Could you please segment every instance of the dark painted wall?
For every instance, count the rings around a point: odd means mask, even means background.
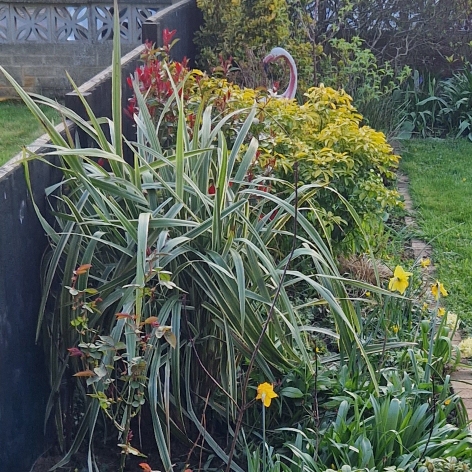
[[[32,206],[32,201],[26,187],[23,166],[15,160],[0,168],[0,472],[29,472],[34,461],[44,450],[43,421],[48,392],[48,381],[41,348],[35,344],[35,334],[40,298],[40,262],[47,248],[47,240]],[[200,25],[200,17],[193,0],[183,0],[154,17],[155,25],[148,26],[158,37],[143,36],[158,43],[164,28],[177,29],[180,42],[175,51],[177,60],[184,55],[190,58],[194,57],[193,34]],[[111,70],[106,70],[80,87],[98,116],[110,116]],[[30,164],[33,186],[34,200],[45,213],[44,189],[60,178],[51,167],[36,160]],[[139,63],[140,47],[123,58],[123,78],[132,73]],[[66,104],[80,113],[82,105],[75,94],[68,94]],[[132,123],[125,117],[124,122],[126,134],[133,133]],[[123,108],[130,93],[123,84]]]
[[[40,288],[39,279],[41,259],[47,242],[33,208],[31,200],[26,188],[23,166],[0,167],[0,195],[0,459],[0,472],[9,472],[15,470],[27,472],[33,461],[43,450],[43,426],[48,380],[42,357],[42,351],[35,343],[36,317],[40,300]],[[44,208],[44,184],[55,180],[58,176],[53,176],[52,167],[38,161],[31,164],[35,198],[40,206]]]
[[[142,35],[143,41],[148,40],[162,47],[162,30],[167,29],[177,31],[175,38],[179,38],[179,40],[174,46],[171,51],[171,55],[174,60],[181,61],[184,56],[190,59],[193,67],[192,59],[196,57],[196,49],[194,41],[194,35],[203,21],[202,13],[197,7],[195,2],[189,2],[184,0],[158,13],[143,24],[143,28]]]

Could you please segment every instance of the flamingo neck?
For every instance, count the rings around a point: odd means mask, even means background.
[[[282,56],[288,64],[290,69],[290,78],[288,86],[284,93],[279,97],[291,99],[295,98],[297,87],[297,70],[296,65],[292,57]]]

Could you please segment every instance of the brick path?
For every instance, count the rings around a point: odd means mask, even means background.
[[[462,399],[468,415],[469,419],[472,420],[472,369],[467,367],[460,367],[451,374],[452,386],[455,393],[459,395]],[[398,189],[404,200],[405,204],[405,208],[408,214],[405,218],[405,222],[406,226],[416,227],[413,204],[408,189],[408,178],[402,174],[398,174]],[[420,259],[423,257],[430,257],[432,253],[431,247],[423,241],[413,238],[411,241],[411,247],[415,259]],[[432,265],[423,269],[423,279],[425,284],[429,284],[433,279],[434,266]],[[458,330],[452,339],[453,345],[458,345],[461,340],[461,334]]]

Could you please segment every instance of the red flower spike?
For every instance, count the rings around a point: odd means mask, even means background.
[[[214,185],[212,183],[208,189],[208,194],[210,195],[214,195],[216,193],[216,189]]]

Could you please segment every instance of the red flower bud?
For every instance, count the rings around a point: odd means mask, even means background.
[[[83,353],[79,348],[75,347],[74,347],[66,349],[69,351],[69,356],[74,357],[82,357],[83,355]]]

